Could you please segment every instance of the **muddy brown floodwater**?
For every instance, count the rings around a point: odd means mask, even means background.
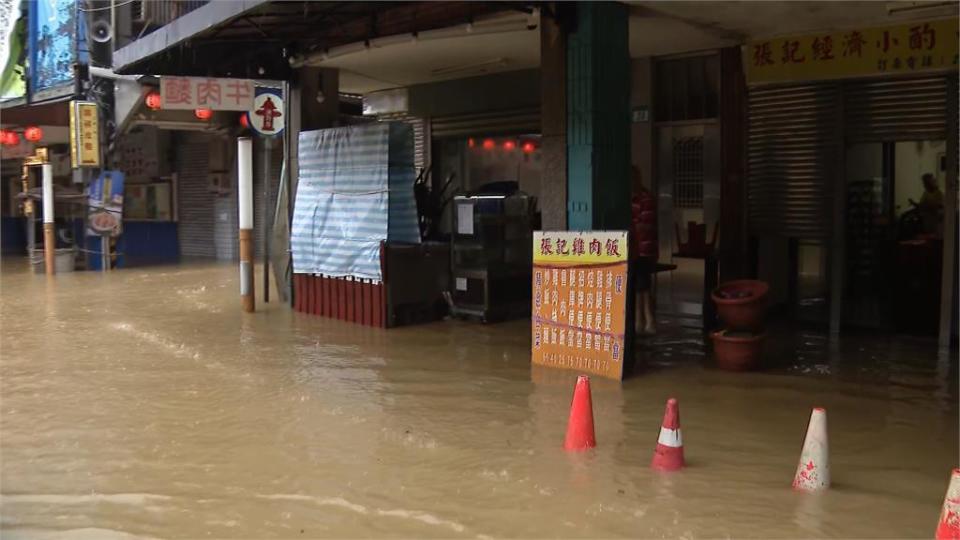
[[[929,346],[883,336],[848,340],[832,351],[820,335],[795,334],[769,355],[771,370],[732,375],[704,365],[697,335],[668,330],[643,345],[649,368],[624,383],[592,380],[598,448],[579,455],[561,451],[575,372],[530,369],[527,322],[484,325],[455,321],[383,331],[296,313],[273,302],[249,317],[240,313],[236,265],[194,265],[58,275],[52,285],[14,258],[1,268],[0,449],[2,453],[2,538],[253,537],[638,537],[642,538],[795,537],[930,537],[935,529],[950,470],[958,464],[957,359],[940,356]],[[828,410],[833,490],[817,495],[795,493],[790,487],[810,409],[822,405]],[[660,475],[648,469],[665,401],[671,395],[679,399],[688,469]]]

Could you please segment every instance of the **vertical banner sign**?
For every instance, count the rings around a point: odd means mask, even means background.
[[[615,379],[622,379],[625,349],[625,328],[628,284],[627,231],[535,231],[533,240],[532,363],[546,366],[573,369]]]
[[[99,131],[99,123],[98,106],[95,102],[71,101],[69,109],[71,168],[86,167],[100,167]]]
[[[123,205],[124,181],[124,174],[119,171],[104,171],[90,184],[88,196],[88,213],[87,236],[106,236],[117,237],[121,232],[121,225]]]

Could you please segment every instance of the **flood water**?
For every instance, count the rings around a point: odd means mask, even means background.
[[[574,537],[707,538],[730,537],[932,537],[951,468],[958,465],[957,359],[940,356],[926,343],[880,336],[845,340],[833,350],[823,336],[802,333],[777,339],[767,370],[746,374],[725,373],[708,366],[696,333],[667,329],[642,345],[647,369],[622,383],[592,379],[597,449],[577,455],[561,450],[575,372],[530,369],[528,322],[487,325],[453,321],[382,331],[293,312],[280,304],[259,304],[256,315],[241,314],[235,265],[193,265],[58,275],[53,283],[28,273],[22,260],[3,261],[0,302],[0,449],[2,453],[0,517],[3,538],[254,537]],[[793,492],[790,487],[809,413],[817,405],[828,411],[833,490],[815,495]],[[688,468],[678,473],[660,474],[648,469],[667,397],[679,399]]]

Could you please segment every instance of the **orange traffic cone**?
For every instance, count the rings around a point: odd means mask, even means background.
[[[936,540],[956,540],[960,539],[960,469],[953,469],[944,501],[941,515],[935,536]]]
[[[577,380],[572,400],[566,435],[564,443],[564,449],[570,451],[579,451],[588,449],[596,446],[593,418],[591,393],[588,376],[580,375]]]
[[[827,429],[827,421],[825,409],[818,407],[813,409],[809,422],[808,427],[796,473],[792,484],[794,489],[806,491],[816,491],[830,487],[830,474]]]
[[[667,402],[655,452],[651,464],[652,468],[663,471],[672,471],[681,469],[685,465],[680,426],[678,404],[676,399],[670,398]]]

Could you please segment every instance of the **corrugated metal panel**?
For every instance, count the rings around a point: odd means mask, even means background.
[[[854,81],[844,84],[844,117],[846,122],[845,131],[848,141],[858,142],[909,140],[941,140],[946,138],[946,102],[947,86],[945,77],[919,79]]]
[[[831,193],[836,180],[840,130],[839,89],[834,83],[751,89],[749,94],[748,163],[748,204],[750,229],[757,234],[774,234],[799,238],[827,238],[831,229]]]
[[[216,195],[209,190],[209,148],[210,136],[202,134],[186,132],[178,135],[175,143],[176,147],[178,182],[178,209],[179,219],[178,230],[181,255],[187,257],[216,257],[216,250],[214,240],[214,210]]]
[[[431,134],[433,138],[450,138],[474,136],[513,134],[540,133],[540,111],[539,106],[468,114],[437,117],[431,118]]]

